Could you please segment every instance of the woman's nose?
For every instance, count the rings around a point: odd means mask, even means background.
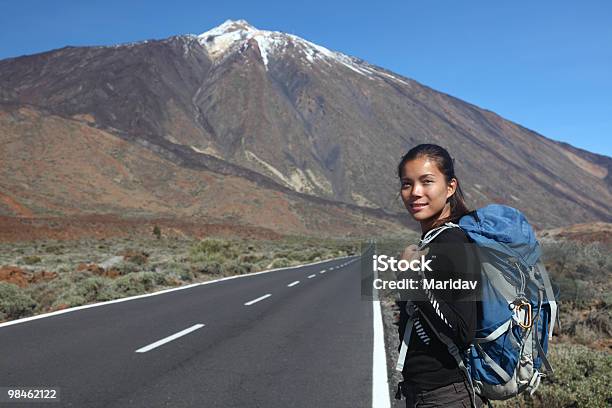
[[[419,184],[415,184],[411,190],[411,196],[416,196],[418,197],[422,195],[422,186]]]

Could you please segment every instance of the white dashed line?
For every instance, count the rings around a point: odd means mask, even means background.
[[[205,325],[203,324],[197,324],[160,340],[143,347],[135,351],[137,353],[144,353],[149,351],[169,342],[181,337],[194,331],[199,329]]]
[[[311,275],[309,275],[308,278],[309,279],[313,278],[317,275],[313,274]]]
[[[291,283],[286,286],[290,287],[294,286],[300,283],[300,281],[295,281]]]
[[[271,296],[271,294],[267,294],[258,298],[245,303],[244,304],[245,306],[249,306],[255,303],[267,298]]]
[[[327,270],[323,270],[318,273],[323,274],[326,272],[326,271]]]

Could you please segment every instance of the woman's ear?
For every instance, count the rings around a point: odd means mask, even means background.
[[[457,188],[458,182],[456,178],[452,178],[450,182],[448,183],[447,188],[447,199],[451,197],[455,192]]]

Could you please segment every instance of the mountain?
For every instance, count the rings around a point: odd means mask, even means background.
[[[29,230],[35,221],[17,223],[1,215],[8,215],[26,218],[50,218],[47,223],[37,223],[37,230],[46,230],[48,237],[76,235],[64,233],[66,229],[88,231],[115,230],[110,225],[127,230],[142,231],[138,224],[127,221],[122,223],[109,216],[116,215],[130,219],[157,219],[168,229],[176,228],[190,235],[202,235],[202,231],[234,230],[237,235],[250,235],[248,231],[258,231],[257,236],[271,236],[270,231],[283,234],[357,235],[375,235],[380,229],[398,234],[405,228],[400,217],[380,210],[333,202],[296,193],[248,170],[222,163],[214,170],[198,160],[200,155],[190,150],[165,150],[144,141],[134,143],[80,121],[67,119],[29,107],[5,108],[0,113],[0,217],[0,241],[24,236],[13,229]],[[233,225],[243,225],[243,234],[236,228],[226,228]],[[68,224],[61,219],[67,217],[75,221]],[[63,231],[49,231],[49,225],[55,227]],[[106,217],[86,217],[89,215],[101,215]],[[40,238],[42,233],[31,230]]]
[[[420,142],[436,143],[447,147],[454,158],[458,174],[470,205],[476,207],[492,202],[505,203],[521,209],[538,229],[592,221],[611,222],[612,159],[556,142],[490,112],[359,59],[332,51],[293,35],[256,29],[245,21],[228,21],[206,33],[104,47],[71,47],[0,61],[0,105],[5,121],[0,133],[12,140],[23,139],[36,130],[36,121],[53,120],[72,132],[67,144],[82,145],[85,134],[106,135],[121,141],[113,152],[126,158],[136,149],[143,149],[166,164],[187,171],[208,172],[217,176],[251,184],[237,196],[222,196],[249,200],[255,189],[265,195],[273,191],[305,206],[339,207],[354,220],[365,216],[395,222],[407,218],[398,197],[397,163],[404,152]],[[128,197],[95,206],[95,210],[120,213],[134,204],[130,200],[132,188],[105,174],[105,162],[97,168],[104,183],[123,192]],[[18,202],[26,196],[20,187],[46,177],[38,166],[25,179],[3,178],[0,191]],[[138,170],[139,163],[131,161],[148,193],[168,192],[167,180],[154,171]],[[44,150],[33,141],[18,145],[31,153],[32,159],[44,160]],[[147,213],[181,214],[169,201],[165,208],[149,207]],[[64,207],[54,209],[43,202],[32,213],[68,213]],[[10,154],[4,167],[19,172],[25,164]],[[58,194],[52,182],[47,182],[39,194],[48,198]],[[236,221],[261,222],[246,214],[244,208],[234,212]],[[83,194],[85,186],[78,186],[64,195],[69,202]],[[93,184],[85,172],[82,184]],[[10,130],[15,120],[24,126]],[[80,200],[70,210],[81,211]],[[205,217],[209,209],[203,208],[198,214]],[[194,181],[184,181],[191,189]],[[37,120],[23,119],[32,114]]]

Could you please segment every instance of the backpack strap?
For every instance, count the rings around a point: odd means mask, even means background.
[[[445,344],[448,350],[451,355],[455,360],[459,368],[465,377],[469,385],[471,393],[470,394],[470,398],[471,404],[473,408],[477,408],[476,403],[475,390],[471,376],[467,368],[463,359],[460,354],[459,350],[453,341],[447,336],[443,333],[435,330],[433,325],[424,313],[420,313],[420,316],[424,318],[427,323],[440,341]]]
[[[459,227],[459,225],[449,222],[448,222],[443,225],[439,227],[432,229],[426,233],[424,237],[420,241],[418,245],[419,250],[422,249],[432,241],[440,234],[445,230],[450,228]]]
[[[529,382],[528,387],[530,395],[533,395],[539,386],[541,381],[541,379],[544,375],[538,371],[536,369],[535,371],[532,378]]]
[[[405,309],[409,316],[409,318],[406,324],[403,337],[401,346],[398,358],[396,365],[396,370],[402,372],[403,370],[406,357],[414,323],[416,319],[416,315],[414,310],[414,306],[408,301],[406,304]],[[397,391],[394,399],[401,400],[404,381],[398,383]]]
[[[549,331],[548,335],[550,340],[552,339],[553,331],[556,320],[557,314],[557,302],[556,302],[551,282],[545,267],[539,263],[536,263],[535,268],[536,266],[537,270],[542,278],[547,299],[549,303],[551,310],[551,319]]]
[[[539,355],[546,370],[546,372],[551,374],[555,372],[554,371],[551,365],[546,356],[546,354],[543,349],[540,342],[538,334],[538,330],[534,330],[535,337],[536,349]]]
[[[396,370],[401,372],[403,370],[406,357],[415,320],[415,314],[410,312],[410,317],[406,324],[404,332],[403,339],[401,346],[399,355],[396,366]],[[407,311],[410,304],[411,307],[411,304],[407,303],[406,307]]]

